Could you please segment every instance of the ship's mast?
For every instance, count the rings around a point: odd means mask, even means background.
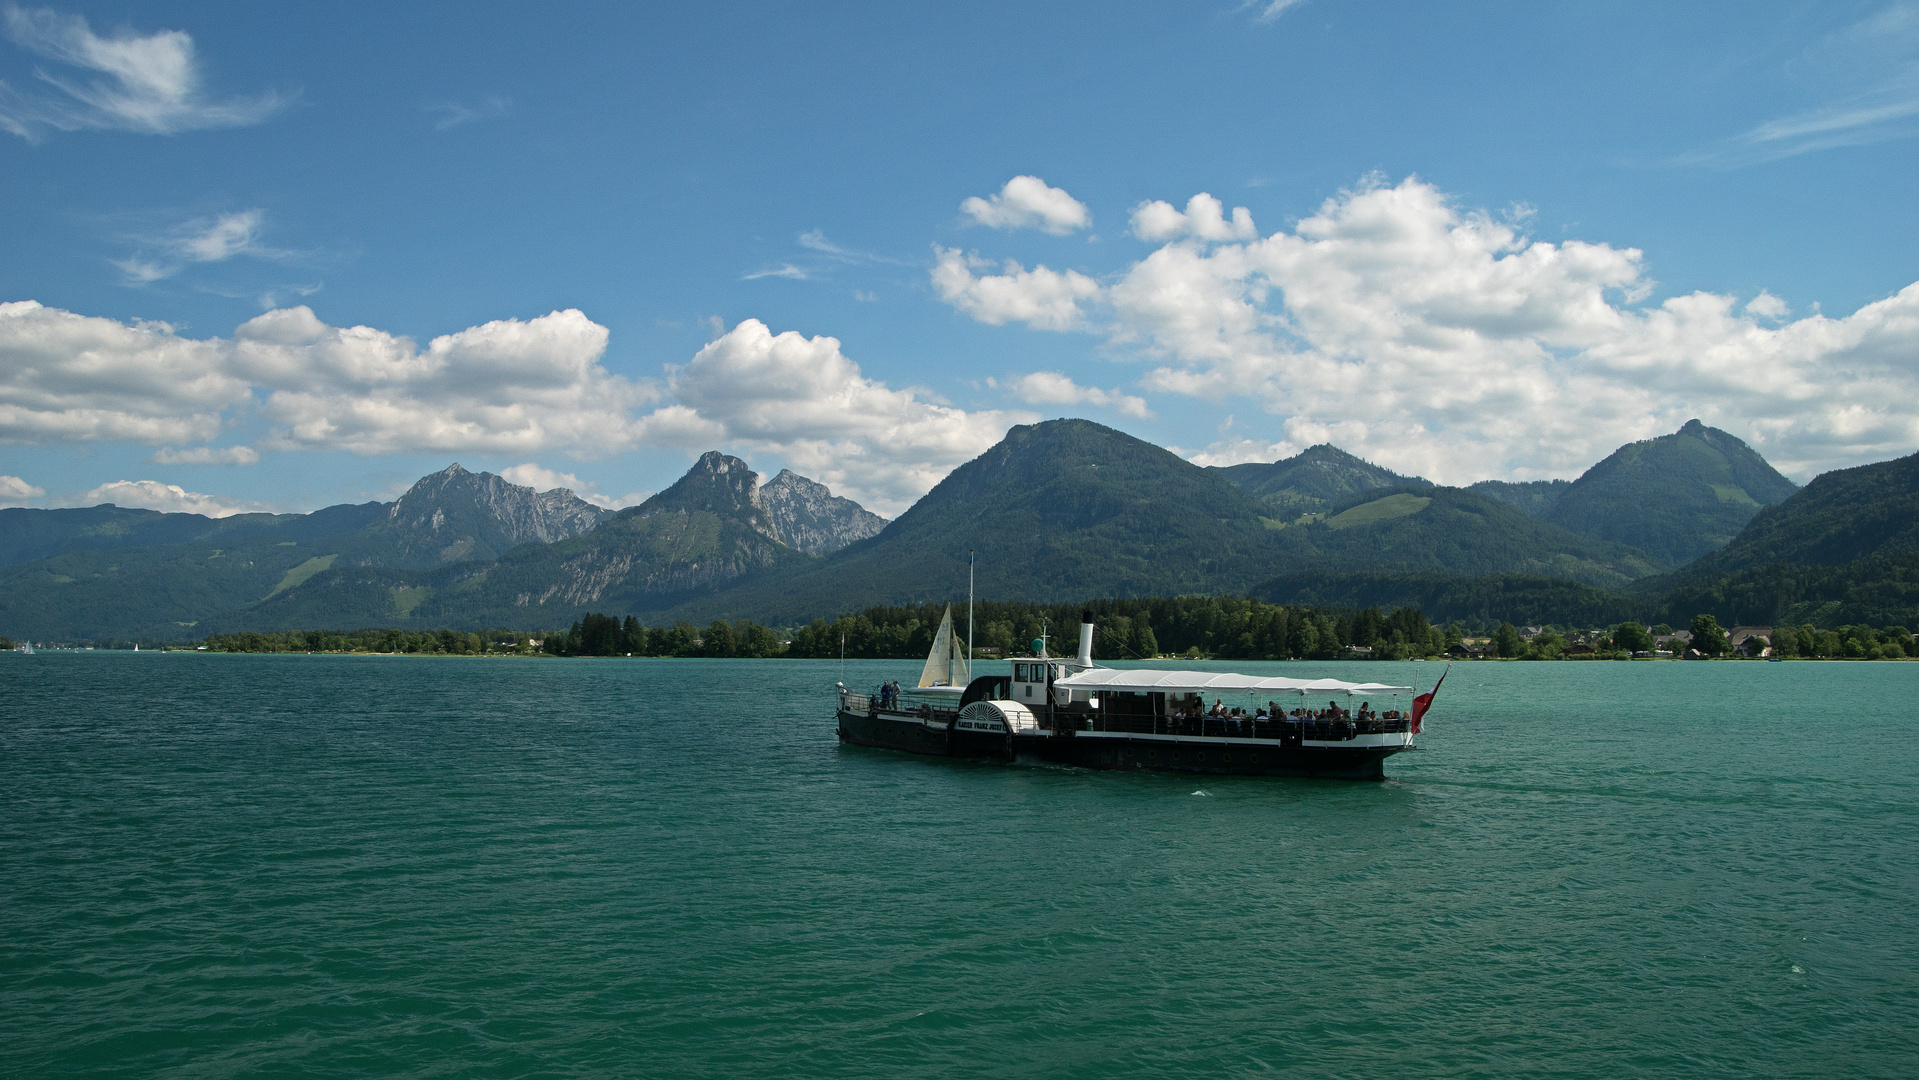
[[[969,683],[972,677],[971,663],[974,658],[973,648],[974,636],[974,553],[973,549],[969,549],[969,594],[968,617],[967,654],[967,671]]]

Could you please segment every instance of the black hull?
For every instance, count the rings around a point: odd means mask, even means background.
[[[1040,763],[1109,770],[1142,770],[1209,775],[1234,775],[1384,780],[1384,760],[1406,746],[1335,746],[1303,745],[1285,740],[1083,732],[1059,735],[1048,733],[1012,735],[963,732],[908,716],[838,711],[839,738],[844,743],[937,756],[996,761]]]

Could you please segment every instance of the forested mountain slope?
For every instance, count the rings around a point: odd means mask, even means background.
[[[1270,463],[1248,463],[1211,469],[1269,507],[1268,514],[1289,521],[1301,515],[1319,512],[1331,503],[1345,501],[1358,494],[1375,489],[1429,486],[1422,478],[1402,476],[1366,461],[1329,444],[1319,444],[1289,458]]]
[[[1484,480],[1468,485],[1468,490],[1483,494],[1507,503],[1534,517],[1542,516],[1555,506],[1560,497],[1572,486],[1572,481],[1556,479],[1522,482]]]
[[[1625,445],[1574,481],[1543,514],[1543,519],[1583,536],[1625,543],[1645,551],[1667,569],[1683,565],[1729,542],[1762,507],[1784,501],[1798,488],[1738,438],[1693,419],[1674,434]]]
[[[1782,502],[1759,511],[1730,544],[1681,571],[1682,578],[1727,572],[1783,562],[1805,565],[1836,565],[1878,555],[1889,555],[1919,548],[1919,453],[1902,458],[1823,474]]]
[[[1748,624],[1811,623],[1824,627],[1857,623],[1919,625],[1919,453],[1898,459],[1823,474],[1784,502],[1760,511],[1728,546],[1671,575],[1668,605],[1674,613],[1707,611]]]

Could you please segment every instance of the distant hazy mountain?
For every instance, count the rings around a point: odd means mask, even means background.
[[[827,486],[783,469],[774,480],[759,489],[760,504],[773,524],[777,536],[789,546],[810,555],[825,555],[877,534],[886,526],[887,520],[868,511],[852,500],[832,495]]]
[[[384,609],[387,619],[425,625],[554,627],[567,625],[587,609],[620,612],[649,611],[690,600],[746,576],[812,562],[780,541],[774,520],[762,506],[757,476],[743,460],[709,451],[677,482],[642,504],[614,514],[588,532],[548,544],[525,544],[492,561],[460,563],[431,574],[399,574],[389,567],[342,567],[320,574],[268,602],[224,620],[239,628],[274,628],[323,620],[330,626],[350,611],[363,619]]]
[[[168,513],[106,504],[88,508],[54,509],[0,508],[0,566],[19,565],[71,551],[115,551],[218,539],[229,544],[272,533],[280,540],[306,540],[359,529],[380,519],[387,509],[386,503],[333,506],[307,515],[243,514],[220,518],[184,513]]]
[[[1468,490],[1483,494],[1507,503],[1534,517],[1542,516],[1554,507],[1560,498],[1572,485],[1572,481],[1555,479],[1528,482],[1480,481],[1469,485]]]
[[[333,564],[343,535],[295,540],[269,529],[249,535],[212,535],[186,543],[114,550],[78,549],[29,563],[0,569],[0,633],[37,640],[52,638],[109,638],[148,634],[167,637],[197,636],[199,624],[208,616],[258,601]],[[307,523],[319,514],[300,517],[293,524]]]
[[[142,634],[181,636],[200,633],[204,619],[277,596],[340,563],[419,571],[465,558],[493,558],[520,544],[568,537],[590,528],[606,513],[562,489],[541,493],[486,473],[473,474],[457,465],[422,479],[396,503],[334,506],[306,515],[249,514],[220,519],[117,508],[0,511],[0,533],[23,538],[29,550],[59,549],[53,555],[0,570],[0,631],[24,636],[101,638]]]
[[[1667,567],[1681,566],[1728,543],[1761,508],[1788,499],[1798,488],[1737,438],[1693,419],[1674,434],[1623,446],[1573,482],[1543,515],[1543,519],[1583,536],[1629,544],[1640,548]]]
[[[1310,447],[1296,456],[1271,463],[1248,463],[1211,469],[1270,508],[1268,512],[1287,520],[1323,509],[1329,503],[1341,501],[1368,490],[1429,485],[1423,478],[1402,476],[1370,463],[1327,443]]]

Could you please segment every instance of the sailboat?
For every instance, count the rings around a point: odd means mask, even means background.
[[[962,644],[954,633],[952,607],[950,602],[946,608],[916,688],[953,687],[965,687],[970,681],[970,667]]]

